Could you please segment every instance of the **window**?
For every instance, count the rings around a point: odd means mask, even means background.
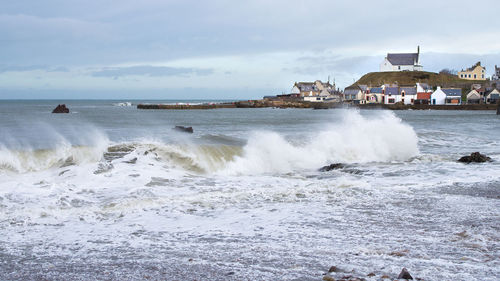
[[[484,75],[483,73],[481,78],[485,79],[484,78]]]
[[[463,78],[463,74],[460,74],[460,77]]]
[[[393,103],[396,101],[393,99],[388,99],[388,103]]]
[[[478,78],[477,77],[476,73],[475,75],[474,73],[474,79]]]
[[[414,103],[414,99],[411,99],[411,103],[413,104]]]
[[[470,75],[469,73],[468,78],[471,78],[471,74]]]
[[[401,93],[402,98],[403,97],[405,96],[405,92],[403,90]]]

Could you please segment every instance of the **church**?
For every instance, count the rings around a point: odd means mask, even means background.
[[[420,49],[418,45],[416,53],[388,53],[384,60],[380,65],[380,72],[399,71],[423,71],[423,67],[420,63]]]

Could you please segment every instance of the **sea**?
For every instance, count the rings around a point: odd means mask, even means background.
[[[500,280],[500,117],[493,111],[383,110],[331,109],[327,110],[260,108],[231,108],[204,110],[142,110],[135,108],[138,103],[197,103],[201,101],[23,100],[2,100],[0,104],[0,280],[309,280],[363,278],[367,280],[395,280],[404,267],[416,280]],[[493,162],[464,164],[456,160],[477,151],[492,158]],[[70,114],[51,114],[52,109],[62,102],[70,109]],[[321,167],[342,162],[342,168],[320,172]],[[176,126],[192,126],[193,134],[172,129]]]

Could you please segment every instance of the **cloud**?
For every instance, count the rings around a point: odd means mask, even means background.
[[[100,70],[92,72],[92,77],[112,77],[114,78],[126,76],[147,76],[151,77],[174,76],[180,76],[187,77],[195,75],[202,76],[209,75],[213,73],[213,69],[207,68],[191,68],[175,67],[161,66],[139,65],[140,66],[120,67],[105,67]]]
[[[40,71],[53,72],[69,72],[69,68],[62,66],[57,66],[37,65],[0,65],[0,73],[9,72],[22,72],[37,71],[42,70]]]

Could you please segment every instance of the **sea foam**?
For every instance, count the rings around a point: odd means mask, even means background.
[[[314,170],[331,163],[361,163],[372,162],[405,161],[419,153],[417,136],[412,127],[404,123],[391,112],[385,111],[376,112],[369,117],[364,117],[357,111],[346,111],[340,122],[325,126],[324,130],[310,136],[304,140],[288,139],[275,132],[264,131],[256,132],[252,134],[243,150],[243,154],[228,164],[224,172],[240,174],[257,173],[283,173],[301,170]]]

